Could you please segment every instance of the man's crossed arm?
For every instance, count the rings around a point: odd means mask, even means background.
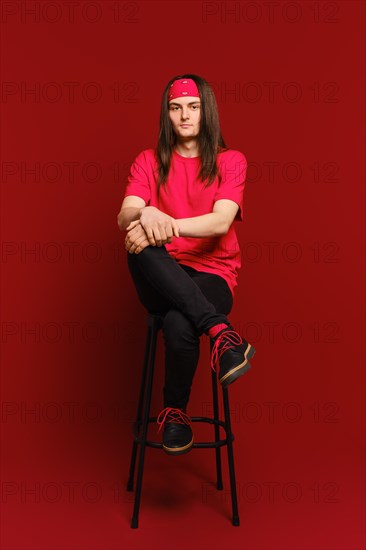
[[[175,219],[154,207],[148,206],[142,198],[135,196],[129,196],[124,199],[117,220],[121,231],[126,230],[125,247],[129,252],[138,254],[147,246],[161,246],[172,241],[174,237],[203,237],[218,236],[226,234],[235,218],[239,207],[237,203],[228,199],[221,199],[215,202],[211,213],[189,218]]]

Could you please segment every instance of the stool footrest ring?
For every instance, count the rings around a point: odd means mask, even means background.
[[[191,448],[217,448],[222,446],[227,445],[228,441],[227,436],[225,439],[221,439],[217,441],[201,442],[194,442]],[[191,422],[203,422],[211,424],[215,424],[222,427],[226,432],[226,427],[224,421],[215,419],[210,417],[191,417]],[[139,444],[143,443],[142,435],[139,434],[139,427],[143,421],[135,421],[133,425],[133,429],[134,441]],[[162,442],[151,441],[146,439],[144,444],[149,447],[158,448],[163,448]],[[157,417],[149,417],[148,421],[149,423],[156,422]],[[234,442],[234,436],[232,433],[230,440]]]

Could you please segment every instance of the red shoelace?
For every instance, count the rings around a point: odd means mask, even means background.
[[[227,330],[217,337],[212,348],[211,361],[211,367],[215,372],[215,366],[223,354],[229,349],[235,346],[243,343],[242,338],[236,331],[232,330]],[[223,339],[224,342],[222,346]]]
[[[159,414],[157,418],[157,422],[159,425],[158,434],[165,422],[173,422],[181,424],[185,424],[190,425],[191,421],[190,417],[180,409],[169,407],[165,407]],[[163,415],[163,420],[158,419]]]

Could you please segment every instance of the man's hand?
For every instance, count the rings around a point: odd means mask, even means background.
[[[153,246],[161,246],[166,243],[170,243],[174,236],[179,238],[179,229],[178,224],[175,219],[156,208],[151,206],[143,208],[139,222],[145,230],[148,241]],[[126,228],[129,230],[130,226]]]
[[[145,248],[150,245],[146,233],[139,220],[135,220],[130,223],[127,229],[128,231],[125,240],[125,247],[128,252],[137,254],[141,252]]]

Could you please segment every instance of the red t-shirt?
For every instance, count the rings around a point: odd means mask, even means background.
[[[147,205],[153,206],[176,219],[194,217],[212,212],[215,201],[222,199],[229,199],[237,203],[240,207],[236,216],[235,220],[242,221],[243,209],[243,195],[245,183],[247,163],[246,158],[240,151],[230,149],[217,154],[217,164],[223,177],[220,186],[217,176],[212,184],[205,188],[203,183],[197,178],[200,167],[200,157],[186,158],[173,149],[169,174],[166,184],[161,184],[159,198],[157,194],[157,162],[154,155],[154,149],[146,149],[137,155],[131,167],[125,192],[125,196],[135,195],[143,199]],[[241,266],[240,251],[233,223],[226,235],[201,238],[185,237],[173,238],[173,242],[165,244],[167,252],[179,262],[200,271],[217,274],[225,279],[232,293],[237,283],[237,273]]]

